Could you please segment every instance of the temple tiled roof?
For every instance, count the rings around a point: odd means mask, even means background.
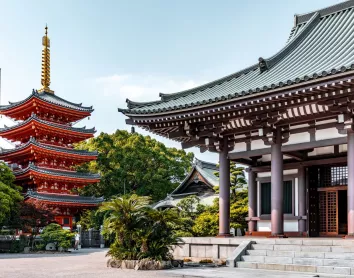
[[[25,199],[29,198],[33,198],[39,200],[51,202],[60,202],[71,203],[88,204],[97,205],[103,202],[104,201],[103,197],[98,198],[94,197],[89,197],[76,195],[54,194],[37,193],[36,191],[28,190],[25,196]]]
[[[195,158],[195,160],[193,166],[191,170],[184,180],[181,183],[171,194],[172,195],[180,194],[181,190],[186,186],[186,184],[190,178],[195,172],[196,171],[208,182],[211,187],[218,186],[219,184],[219,179],[215,176],[215,172],[219,171],[216,165],[212,163],[206,162]]]
[[[263,60],[263,63],[257,63],[247,68],[217,80],[195,88],[171,94],[160,94],[160,100],[142,103],[127,100],[128,109],[119,109],[119,111],[127,115],[164,113],[184,109],[189,109],[200,106],[235,99],[242,96],[255,94],[300,83],[318,81],[325,77],[330,77],[346,73],[354,72],[354,0],[350,0],[327,8],[295,17],[295,26],[291,31],[288,41],[283,48],[273,56]]]
[[[8,127],[6,126],[3,127],[5,128],[0,128],[0,132],[17,129],[17,128],[25,125],[32,120],[36,121],[43,124],[61,129],[70,130],[75,132],[88,133],[94,133],[96,132],[95,128],[87,129],[84,127],[79,128],[61,124],[59,124],[43,120],[39,118],[34,114],[32,114],[29,118],[22,122],[16,125]]]
[[[88,107],[82,106],[81,102],[80,104],[73,103],[59,97],[52,93],[43,92],[39,92],[35,90],[33,90],[31,95],[30,95],[25,99],[21,101],[17,102],[9,102],[9,105],[1,105],[0,107],[0,111],[7,110],[21,105],[32,98],[36,98],[44,101],[48,103],[54,104],[63,107],[80,111],[88,112],[92,112],[94,111],[92,107],[93,106]]]
[[[98,174],[86,173],[70,171],[65,171],[50,169],[38,167],[32,163],[30,163],[27,168],[26,168],[19,170],[14,171],[14,175],[17,176],[24,174],[30,171],[31,170],[39,173],[46,174],[53,176],[57,176],[64,177],[81,179],[88,180],[93,180],[95,181],[100,178],[100,175]]]
[[[86,156],[97,156],[98,152],[97,151],[91,152],[84,150],[79,150],[75,149],[52,146],[40,143],[35,138],[31,137],[29,141],[25,144],[23,144],[18,147],[10,149],[6,149],[0,148],[0,155],[8,154],[10,153],[14,153],[18,151],[26,148],[31,145],[34,145],[39,147],[43,149],[52,150],[58,152],[63,152],[71,154]]]

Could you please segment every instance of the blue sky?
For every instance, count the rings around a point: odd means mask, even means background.
[[[171,93],[205,83],[232,73],[257,62],[259,57],[269,57],[278,51],[285,43],[292,27],[294,15],[308,12],[341,2],[337,0],[246,0],[188,0],[171,1],[162,0],[118,1],[68,0],[54,1],[0,0],[0,66],[2,70],[2,86],[1,105],[11,101],[17,101],[27,97],[33,88],[40,89],[41,41],[46,23],[48,24],[51,43],[51,88],[57,95],[73,102],[94,106],[95,111],[90,119],[82,121],[78,125],[95,126],[97,130],[111,133],[118,129],[131,129],[125,123],[125,117],[116,111],[118,107],[125,107],[125,98],[139,101],[156,100],[159,92]],[[200,154],[198,149],[191,149],[199,158],[216,162],[218,155],[208,153]],[[170,146],[181,147],[177,143],[155,136],[159,140]],[[136,131],[146,134],[140,129]]]

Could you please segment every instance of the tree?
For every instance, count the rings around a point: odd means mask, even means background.
[[[45,244],[50,243],[54,243],[57,250],[59,246],[65,250],[66,250],[71,247],[71,242],[74,236],[74,233],[73,233],[68,230],[64,230],[60,225],[55,223],[51,223],[43,229],[43,233],[42,231],[41,236]]]
[[[0,226],[9,224],[10,216],[18,211],[20,203],[23,199],[20,193],[21,188],[14,184],[15,180],[15,176],[13,174],[11,170],[4,162],[0,162]]]
[[[118,130],[112,134],[102,133],[97,137],[84,142],[79,143],[75,148],[92,151],[96,149],[99,153],[97,160],[83,165],[77,170],[82,171],[86,171],[97,172],[101,174],[101,181],[97,184],[93,184],[86,187],[80,192],[85,195],[103,196],[108,199],[113,196],[136,193],[141,196],[151,196],[153,201],[157,201],[163,198],[177,187],[180,182],[184,179],[191,166],[193,158],[193,154],[174,148],[168,148],[163,144],[153,139],[149,136],[144,136],[137,133],[129,133],[126,131]]]
[[[36,200],[29,202],[22,202],[20,210],[20,216],[21,226],[24,231],[28,231],[31,233],[30,240],[30,244],[33,249],[36,236],[39,235],[41,229],[53,222],[55,217],[59,212],[58,210],[48,207],[47,205]]]
[[[175,209],[169,209],[162,211],[154,210],[148,206],[151,198],[135,195],[130,196],[117,197],[108,202],[104,202],[98,211],[110,213],[104,222],[104,235],[114,235],[114,242],[111,246],[108,254],[115,259],[122,260],[133,260],[148,259],[161,261],[171,259],[171,255],[170,251],[172,246],[181,242],[176,233],[176,227],[181,226],[181,221]]]
[[[198,217],[196,218],[192,229],[194,236],[214,236],[218,233],[219,223],[219,208],[218,199],[215,199],[213,205],[205,208],[205,211],[198,215]],[[239,228],[243,229],[247,227],[247,222],[245,219],[248,214],[248,193],[247,189],[246,189],[236,191],[234,195],[230,201],[230,227],[235,229]]]
[[[231,161],[230,164],[230,188],[233,196],[237,195],[236,194],[237,189],[242,189],[247,183],[245,176],[245,168],[241,166],[237,166],[237,164],[235,162]],[[219,191],[219,187],[216,187],[215,190],[218,194]],[[215,172],[214,174],[218,177],[219,177],[219,172]],[[220,166],[218,165],[217,165],[218,167]]]

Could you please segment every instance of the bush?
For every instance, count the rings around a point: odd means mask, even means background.
[[[60,225],[53,223],[45,227],[41,235],[41,237],[43,240],[45,244],[52,243],[56,244],[56,248],[57,250],[60,246],[61,247],[66,250],[67,249],[71,247],[71,242],[74,236],[75,235],[71,232],[67,230],[62,229]]]
[[[155,261],[166,261],[172,259],[171,250],[172,246],[182,242],[176,234],[176,227],[182,224],[177,212],[173,209],[161,211],[154,210],[148,207],[150,199],[146,197],[140,197],[136,195],[129,196],[125,196],[116,198],[108,202],[104,202],[99,210],[103,212],[110,212],[108,217],[104,223],[104,232],[106,236],[114,235],[114,242],[110,247],[108,255],[117,260],[138,260],[147,259]]]

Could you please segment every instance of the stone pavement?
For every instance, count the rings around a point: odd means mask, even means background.
[[[206,278],[212,277],[215,278],[254,278],[260,277],[279,278],[285,277],[287,278],[314,277],[316,274],[308,274],[260,270],[255,270],[231,268],[186,268],[161,271],[141,271],[112,269],[106,267],[107,258],[105,256],[107,250],[97,249],[82,249],[78,251],[74,251],[70,254],[0,254],[0,278],[49,278],[59,277],[66,278],[102,278],[118,277],[125,278]],[[346,277],[344,276],[338,276],[320,275],[320,277]]]

